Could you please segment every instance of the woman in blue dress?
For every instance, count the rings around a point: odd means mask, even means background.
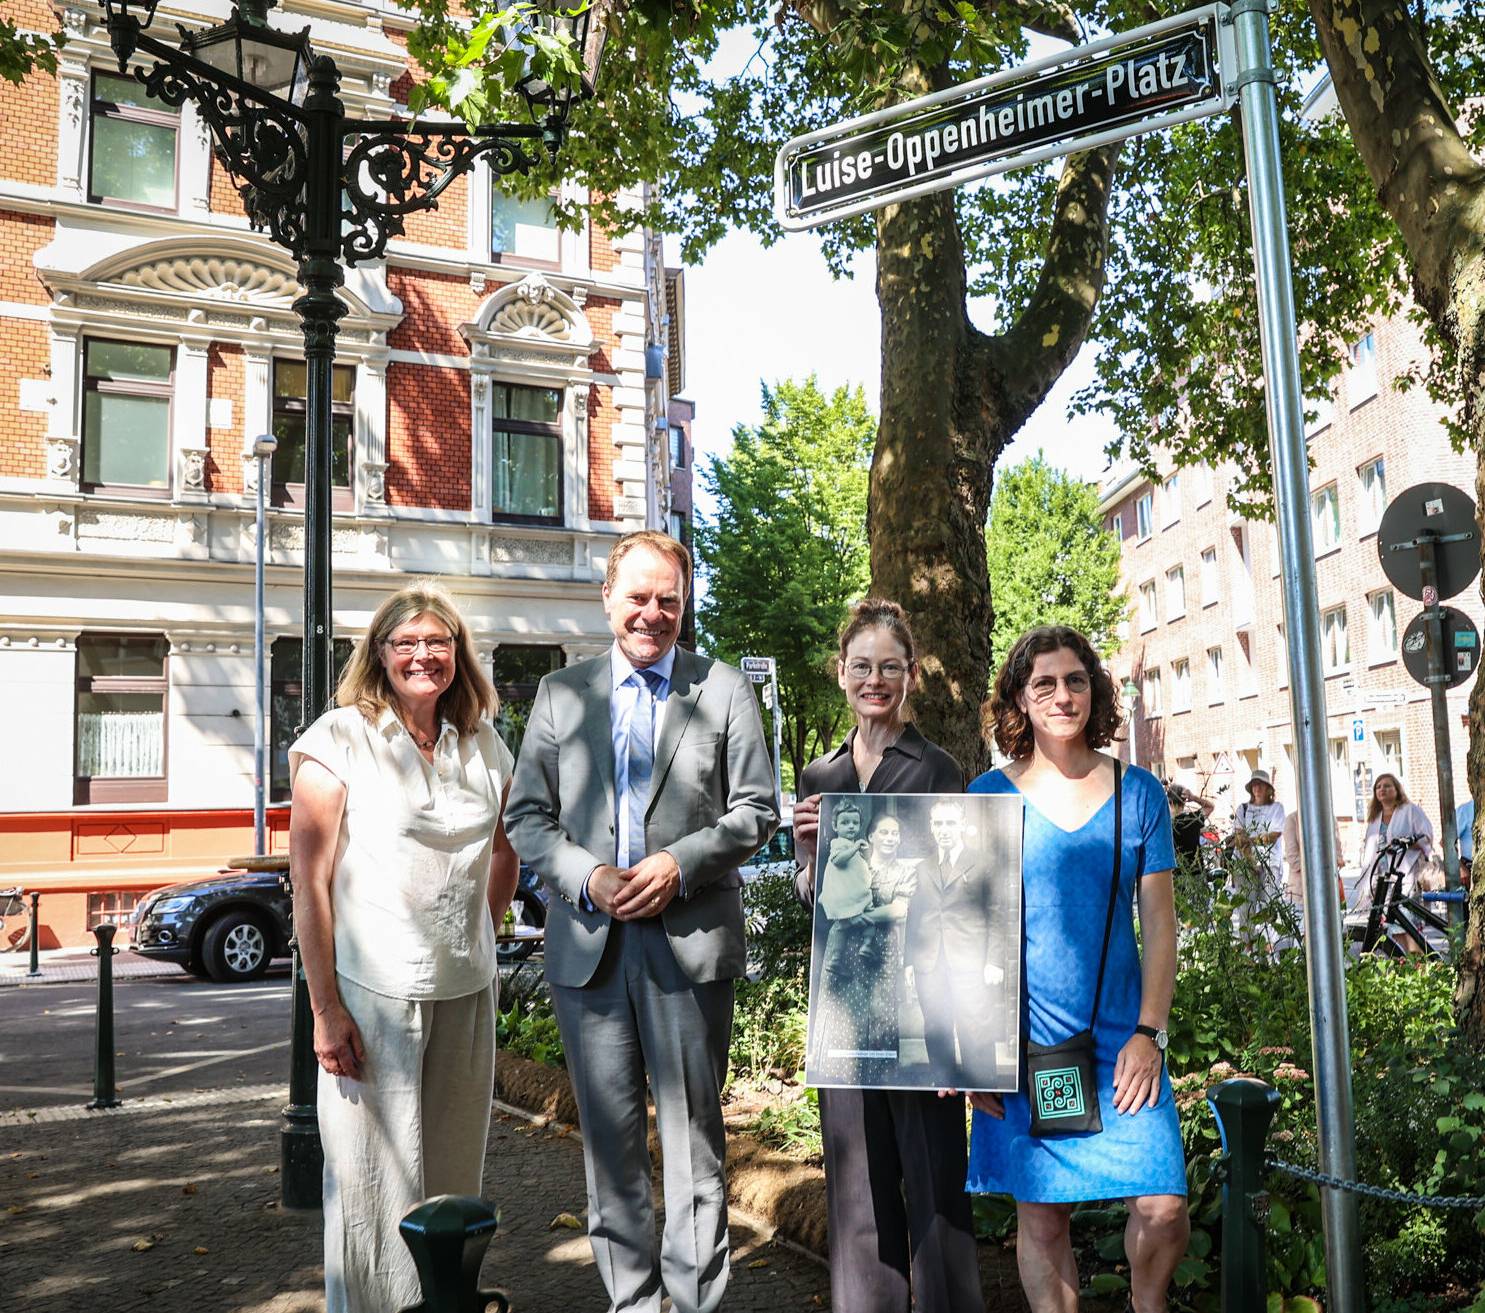
[[[1079,1283],[1068,1227],[1074,1202],[1122,1198],[1130,1209],[1124,1244],[1130,1265],[1130,1307],[1140,1313],[1165,1310],[1167,1288],[1189,1238],[1183,1149],[1163,1052],[1176,968],[1172,830],[1164,789],[1150,772],[1131,767],[1123,774],[1120,880],[1094,1034],[1101,1132],[1033,1137],[1026,1094],[975,1094],[968,1186],[972,1192],[1008,1193],[1017,1200],[1019,1274],[1033,1313],[1075,1313]],[[1121,722],[1114,685],[1088,640],[1070,627],[1050,626],[1030,631],[1017,641],[997,678],[991,702],[996,742],[1012,762],[975,779],[969,792],[1018,794],[1024,802],[1024,1035],[1039,1045],[1059,1044],[1090,1026],[1113,873],[1115,760],[1098,750],[1114,741]],[[1131,908],[1137,897],[1143,955],[1136,939]]]

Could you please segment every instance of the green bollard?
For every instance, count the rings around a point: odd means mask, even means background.
[[[86,1107],[95,1110],[117,1107],[122,1101],[115,1095],[115,1045],[113,1007],[112,957],[119,952],[111,946],[117,927],[105,921],[93,929],[98,945],[91,953],[98,958],[98,994],[95,1039],[94,1099]]]
[[[478,1289],[480,1268],[487,1248],[499,1224],[495,1213],[480,1199],[443,1194],[423,1202],[406,1215],[398,1227],[416,1264],[424,1300],[401,1313],[484,1313],[492,1305],[502,1313],[508,1313],[510,1303],[502,1293]]]
[[[1234,1078],[1222,1082],[1208,1090],[1207,1097],[1215,1113],[1224,1152],[1221,1288],[1222,1313],[1257,1313],[1267,1305],[1265,1233],[1270,1198],[1265,1186],[1264,1162],[1267,1131],[1281,1098],[1263,1082],[1248,1078]]]
[[[39,963],[39,892],[32,891],[31,895],[30,922],[29,965],[27,977],[39,977],[41,973]]]

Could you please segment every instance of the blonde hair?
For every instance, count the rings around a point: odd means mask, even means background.
[[[646,529],[623,535],[609,552],[604,588],[613,590],[622,559],[635,549],[646,548],[658,555],[671,561],[680,569],[686,596],[690,596],[692,577],[692,563],[689,551],[682,543],[664,532]]]
[[[453,724],[461,738],[476,732],[482,720],[493,717],[498,710],[498,697],[489,676],[480,668],[477,653],[455,602],[437,582],[422,578],[393,593],[378,607],[364,636],[359,640],[340,677],[334,700],[339,707],[355,706],[373,723],[396,699],[379,653],[396,629],[421,615],[433,616],[446,626],[454,640],[455,658],[452,682],[438,700],[438,715]]]

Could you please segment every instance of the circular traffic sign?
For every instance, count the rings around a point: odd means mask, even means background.
[[[1476,529],[1474,502],[1467,493],[1453,485],[1433,482],[1418,484],[1397,495],[1387,507],[1380,523],[1377,540],[1379,557],[1385,576],[1405,595],[1422,601],[1425,595],[1416,544],[1422,536],[1432,535],[1435,540],[1435,582],[1439,599],[1453,597],[1469,585],[1481,570],[1480,540]]]
[[[1441,651],[1443,684],[1452,689],[1470,679],[1480,661],[1480,635],[1473,622],[1465,613],[1453,607],[1441,607],[1440,612],[1443,641]],[[1425,612],[1415,617],[1407,627],[1402,640],[1402,656],[1407,672],[1419,683],[1429,687],[1429,666],[1427,655],[1426,628],[1429,613]]]

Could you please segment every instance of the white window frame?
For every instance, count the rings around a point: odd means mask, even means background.
[[[1340,548],[1342,539],[1338,485],[1334,480],[1311,492],[1310,501],[1311,522],[1315,554],[1317,558]],[[1325,507],[1328,501],[1333,509],[1333,514],[1327,515]],[[1328,526],[1323,534],[1321,526]]]
[[[1193,689],[1189,658],[1181,658],[1172,662],[1172,714],[1188,713],[1193,709]]]
[[[1138,585],[1138,605],[1140,628],[1141,632],[1149,632],[1159,625],[1158,608],[1158,601],[1156,593],[1156,583],[1154,579],[1149,579]]]
[[[1368,664],[1373,666],[1395,662],[1398,658],[1400,637],[1397,625],[1395,591],[1390,588],[1383,588],[1368,594]],[[1384,602],[1390,623],[1390,642],[1386,641],[1386,628],[1381,617],[1381,609]]]
[[[1225,656],[1221,645],[1215,645],[1207,648],[1207,705],[1216,705],[1226,701]]]
[[[1277,663],[1278,687],[1283,688],[1288,686],[1289,680],[1289,671],[1287,638],[1282,621],[1277,626]]]
[[[1365,537],[1377,531],[1386,504],[1385,459],[1384,455],[1379,455],[1357,466],[1357,506],[1358,536]]]
[[[1251,645],[1251,635],[1239,633],[1236,637],[1236,647],[1239,655],[1237,666],[1238,676],[1236,693],[1239,700],[1257,695],[1257,680]]]
[[[1379,388],[1375,334],[1369,332],[1349,346],[1349,361],[1346,373],[1348,407],[1353,410],[1377,395]]]
[[[1219,571],[1220,567],[1217,549],[1215,545],[1201,550],[1200,578],[1202,594],[1201,606],[1204,608],[1217,604],[1220,600],[1221,591]]]
[[[1161,496],[1162,528],[1167,528],[1180,521],[1181,515],[1180,472],[1173,472],[1161,483]]]
[[[1200,507],[1210,503],[1214,497],[1214,472],[1210,466],[1202,464],[1192,468],[1192,476],[1195,506]]]
[[[1321,650],[1323,671],[1326,676],[1348,672],[1351,668],[1350,640],[1346,606],[1341,604],[1323,609],[1321,616]],[[1333,653],[1333,636],[1338,632],[1334,621],[1339,618],[1339,633],[1344,642],[1344,652],[1337,651]]]
[[[1109,528],[1116,541],[1122,545],[1123,537],[1123,518],[1121,512],[1115,512],[1111,518]]]
[[[1137,541],[1144,542],[1152,537],[1154,529],[1154,494],[1152,489],[1139,495],[1136,502]]]
[[[1160,669],[1156,667],[1145,671],[1142,676],[1141,699],[1141,708],[1144,718],[1149,719],[1164,715],[1162,678]]]
[[[1183,564],[1177,564],[1166,570],[1167,620],[1173,620],[1183,617],[1186,613],[1186,590]]]

